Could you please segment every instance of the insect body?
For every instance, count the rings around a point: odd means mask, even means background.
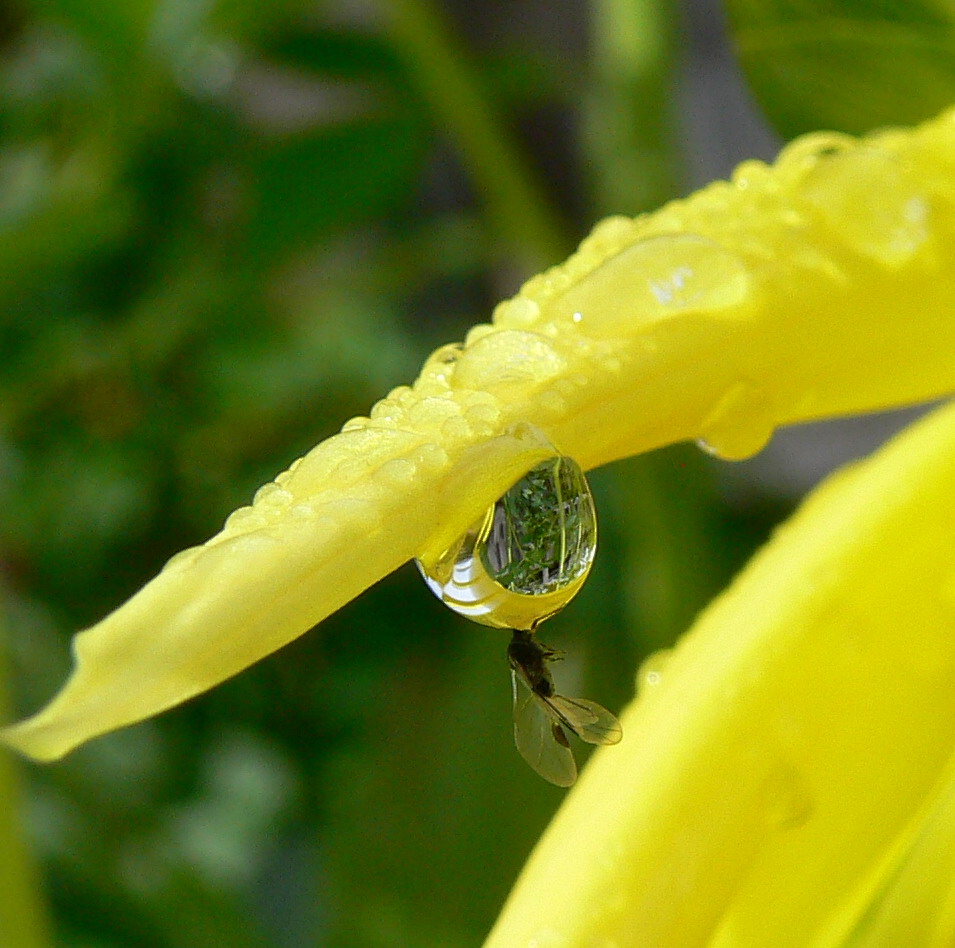
[[[577,767],[566,731],[570,731],[587,743],[609,745],[621,741],[622,729],[615,716],[597,703],[582,698],[570,698],[557,694],[547,665],[559,658],[559,654],[537,641],[531,631],[515,630],[507,652],[512,674],[515,743],[520,753],[532,768],[551,783],[565,787],[572,785],[576,781]]]

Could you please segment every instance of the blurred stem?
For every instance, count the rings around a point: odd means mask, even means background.
[[[0,752],[0,944],[17,948],[52,948],[51,928],[40,886],[40,876],[21,826],[22,796],[17,763],[12,754],[5,750]],[[10,714],[7,686],[7,665],[5,647],[5,630],[0,611],[0,720],[9,720]]]
[[[591,72],[593,85],[586,99],[582,133],[592,175],[591,187],[600,213],[635,214],[657,206],[672,197],[678,185],[678,157],[674,140],[674,71],[676,11],[672,0],[592,0]]]
[[[696,615],[719,590],[727,578],[720,564],[719,536],[714,489],[707,460],[695,446],[682,443],[611,467],[610,503],[615,523],[623,526],[626,534],[620,539],[625,548],[627,566],[621,573],[621,594],[628,625],[635,630],[641,651],[652,651],[669,646],[691,623]]]
[[[488,213],[498,230],[526,257],[521,262],[533,273],[566,257],[571,243],[558,217],[546,199],[508,129],[480,87],[478,75],[436,5],[425,0],[382,0],[393,38],[424,98],[429,102],[441,127],[447,130],[468,173],[487,202]]]

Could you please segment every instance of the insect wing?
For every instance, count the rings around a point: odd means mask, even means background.
[[[595,702],[579,698],[569,698],[554,694],[547,701],[562,722],[582,740],[590,744],[609,745],[618,743],[622,737],[622,728],[617,718],[610,712]]]
[[[512,669],[512,683],[514,703],[514,729],[515,743],[520,754],[541,777],[558,786],[569,787],[575,782],[577,775],[576,764],[559,720],[542,698],[533,693],[523,675]]]

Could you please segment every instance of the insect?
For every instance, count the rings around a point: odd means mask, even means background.
[[[490,507],[457,541],[435,555],[422,555],[417,564],[429,588],[450,608],[478,623],[513,632],[507,653],[512,675],[515,742],[520,753],[535,771],[554,784],[565,787],[574,784],[578,772],[568,736],[568,730],[589,744],[616,744],[622,737],[621,725],[611,713],[592,701],[558,695],[548,666],[561,655],[535,639],[538,624],[561,610],[579,591],[590,570],[596,547],[596,520],[592,496],[581,468],[571,459],[557,454],[533,467]]]
[[[577,778],[577,767],[567,734],[568,730],[587,743],[599,745],[617,744],[622,739],[622,728],[613,714],[595,702],[580,698],[570,698],[557,694],[548,664],[560,659],[560,654],[537,641],[532,631],[514,630],[507,650],[512,679],[515,742],[518,750],[530,766],[543,778],[561,787],[571,786]]]

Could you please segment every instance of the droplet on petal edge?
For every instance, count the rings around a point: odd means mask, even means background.
[[[479,623],[493,627],[529,630],[564,607],[574,597],[588,575],[596,549],[596,518],[592,495],[582,470],[572,459],[557,455],[535,466],[509,489],[458,540],[433,559],[420,559],[416,563],[431,591],[451,609]]]
[[[548,315],[559,323],[579,327],[590,336],[616,335],[638,332],[649,325],[685,313],[716,313],[733,310],[746,300],[751,291],[750,270],[738,256],[711,239],[693,234],[663,234],[644,238],[609,259],[553,301]]]
[[[665,669],[672,656],[672,649],[662,649],[649,654],[640,665],[636,678],[638,693],[642,696],[661,684],[664,679]]]
[[[470,388],[495,394],[511,392],[520,387],[537,385],[559,376],[566,368],[565,360],[548,339],[536,333],[514,330],[501,330],[484,336],[468,346],[457,363],[452,385],[458,388]]]
[[[707,453],[723,460],[742,460],[752,457],[761,451],[771,439],[776,426],[776,416],[773,404],[757,386],[747,382],[740,382],[728,390],[702,424],[697,442],[698,446]]]

